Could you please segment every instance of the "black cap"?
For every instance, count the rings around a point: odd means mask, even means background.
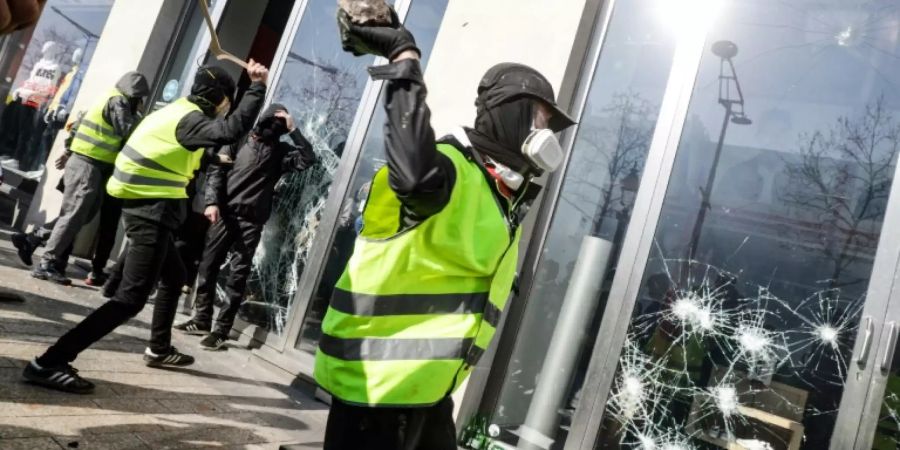
[[[201,96],[217,105],[225,96],[233,103],[236,90],[236,85],[234,80],[229,73],[220,67],[208,65],[206,66],[201,66],[197,71],[192,89],[192,94]]]
[[[534,69],[526,65],[515,63],[500,63],[489,69],[483,77],[478,87],[478,97],[476,103],[479,113],[486,109],[490,109],[509,100],[524,96],[541,100],[553,109],[554,113],[550,120],[550,128],[555,132],[561,131],[577,123],[556,103],[556,98],[552,86],[544,76]]]

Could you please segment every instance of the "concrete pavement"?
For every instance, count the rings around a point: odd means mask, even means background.
[[[8,242],[4,239],[0,244],[0,449],[137,449],[232,448],[277,449],[281,443],[304,443],[305,448],[320,448],[328,407],[275,380],[280,378],[252,358],[248,349],[236,344],[221,352],[205,352],[197,345],[199,338],[175,334],[174,344],[182,351],[197,357],[197,363],[187,368],[164,370],[147,368],[140,358],[148,338],[151,304],[140,315],[84,353],[74,364],[82,376],[98,383],[95,393],[83,396],[56,392],[27,384],[19,376],[24,365],[105,300],[96,289],[82,285],[83,270],[70,270],[70,276],[77,275],[71,288],[32,279]]]

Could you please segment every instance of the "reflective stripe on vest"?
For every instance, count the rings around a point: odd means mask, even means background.
[[[111,99],[123,95],[120,91],[113,89],[103,99],[92,106],[81,120],[71,144],[70,149],[74,152],[96,160],[113,164],[122,145],[122,137],[117,134],[111,125],[107,123],[103,115],[104,110]]]
[[[111,196],[126,199],[169,199],[187,198],[186,188],[195,171],[199,168],[202,150],[190,151],[179,144],[175,135],[178,124],[186,115],[194,111],[201,111],[198,106],[183,98],[146,117],[133,133],[115,161],[115,170],[107,185],[107,191]]]
[[[454,147],[442,144],[437,148],[451,159],[456,170],[456,181],[448,204],[438,213],[410,229],[401,229],[401,205],[388,183],[388,168],[382,168],[374,177],[363,214],[364,226],[344,273],[338,282],[322,325],[323,333],[316,356],[315,377],[322,388],[341,400],[352,404],[382,406],[425,406],[437,403],[459,386],[490,342],[510,292],[516,266],[519,232],[511,235],[505,216],[481,169]]]

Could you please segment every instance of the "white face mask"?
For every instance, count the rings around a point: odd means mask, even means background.
[[[563,161],[563,153],[558,140],[552,130],[548,129],[534,129],[523,143],[522,152],[534,165],[544,171],[551,172],[559,168]]]

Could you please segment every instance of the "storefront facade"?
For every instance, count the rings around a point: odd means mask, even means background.
[[[576,449],[894,449],[900,436],[897,340],[900,329],[900,237],[900,185],[894,183],[900,138],[900,6],[893,0],[794,1],[768,0],[564,0],[398,0],[394,5],[422,48],[437,134],[473,120],[477,79],[492,63],[507,60],[529,63],[545,73],[580,124],[560,136],[568,155],[564,168],[546,179],[542,200],[534,207],[523,244],[519,293],[506,311],[498,338],[458,397],[461,444],[468,448]],[[322,164],[311,171],[286,176],[257,256],[240,328],[257,341],[256,357],[308,382],[322,318],[334,283],[349,256],[367,180],[383,163],[381,84],[368,79],[365,70],[376,58],[355,58],[341,51],[333,18],[334,0],[215,1],[211,9],[224,47],[243,57],[253,57],[272,66],[268,101],[286,104],[316,148]],[[195,2],[158,2],[158,23],[149,27],[139,68],[156,55],[153,108],[184,94],[196,65],[207,60],[208,37]],[[32,207],[32,217],[52,208],[52,170],[40,186],[46,198]],[[102,32],[97,49],[118,35]],[[154,30],[176,38],[156,43]]]

